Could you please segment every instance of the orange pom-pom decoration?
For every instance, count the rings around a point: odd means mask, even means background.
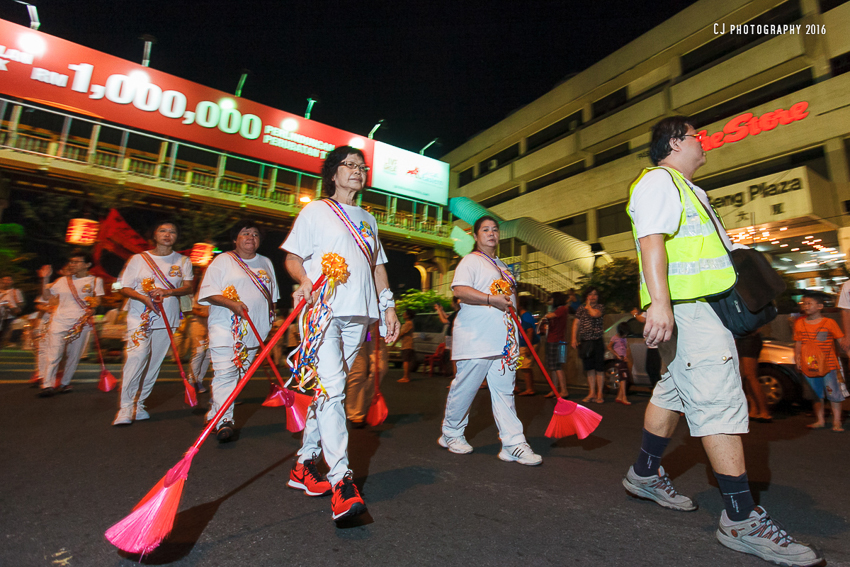
[[[506,280],[502,279],[498,279],[493,281],[491,285],[490,290],[491,295],[511,295],[511,286]]]
[[[240,301],[238,293],[233,285],[231,285],[222,290],[222,295],[227,299],[234,301]]]
[[[343,284],[346,282],[349,275],[347,264],[343,257],[335,253],[325,253],[322,257],[322,272],[328,280]]]

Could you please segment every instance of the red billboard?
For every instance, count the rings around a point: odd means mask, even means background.
[[[350,145],[361,148],[371,166],[374,145],[372,140],[192,82],[5,21],[0,19],[0,93],[165,136],[318,174],[327,152],[337,146]]]

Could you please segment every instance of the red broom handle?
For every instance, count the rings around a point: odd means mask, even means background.
[[[186,388],[192,388],[192,387],[187,380],[176,344],[164,307],[160,301],[158,310],[163,318],[165,325],[179,370],[183,381]]]
[[[511,316],[517,326],[517,327],[544,376],[552,389],[555,395],[560,398],[560,396],[554,384],[534,348],[531,342],[526,334],[516,313],[512,305],[508,307]]]
[[[307,303],[303,298],[295,307],[292,312],[273,336],[266,344],[244,375],[237,384],[234,390],[227,399],[216,414],[208,423],[201,434],[191,448],[199,449],[200,447],[224,414],[262,363],[262,360],[268,356],[274,346],[281,338],[289,326]],[[313,285],[312,291],[315,292],[318,288],[322,286],[326,278],[323,273]]]
[[[262,338],[248,314],[248,313],[243,311],[243,316],[246,320],[251,328],[257,339],[261,349],[265,348]],[[272,360],[271,355],[270,355],[264,359],[271,367],[277,379],[280,384],[281,388],[285,387],[281,376],[277,367]]]
[[[91,327],[99,358],[102,369],[106,369],[104,360],[100,344],[98,335],[96,329],[94,325],[93,318],[89,318],[89,323]]]
[[[373,400],[377,398],[380,394],[379,387],[380,380],[379,376],[380,364],[380,323],[376,322],[374,326],[374,346],[375,362],[374,366],[375,370],[375,391],[373,396]]]

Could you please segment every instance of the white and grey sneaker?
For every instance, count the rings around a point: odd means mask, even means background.
[[[497,456],[500,460],[508,462],[517,462],[524,465],[533,466],[542,464],[543,460],[541,456],[534,453],[528,443],[525,442],[515,445],[503,447]]]
[[[132,424],[133,412],[133,407],[127,407],[125,408],[120,408],[112,424],[113,426],[122,425],[128,425]]]
[[[443,435],[438,439],[438,443],[441,447],[446,448],[451,452],[457,454],[468,454],[473,451],[473,447],[469,444],[467,442],[464,436],[449,438]]]
[[[724,509],[716,533],[717,540],[723,545],[733,550],[754,555],[772,563],[785,566],[803,567],[815,565],[822,561],[822,555],[812,546],[795,540],[776,522],[770,517],[762,507],[757,506],[746,520],[735,522],[729,519]]]
[[[146,411],[145,407],[142,403],[138,403],[136,407],[135,417],[135,421],[146,420],[150,419],[150,414]]]
[[[642,477],[636,474],[632,465],[622,483],[628,492],[637,497],[652,500],[664,507],[679,511],[694,511],[699,507],[689,498],[678,493],[673,486],[663,467],[659,467],[658,474],[650,477]]]

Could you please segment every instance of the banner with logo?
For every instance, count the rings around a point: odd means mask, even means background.
[[[372,175],[372,186],[396,195],[446,206],[448,201],[449,174],[450,164],[379,142],[375,142]]]

